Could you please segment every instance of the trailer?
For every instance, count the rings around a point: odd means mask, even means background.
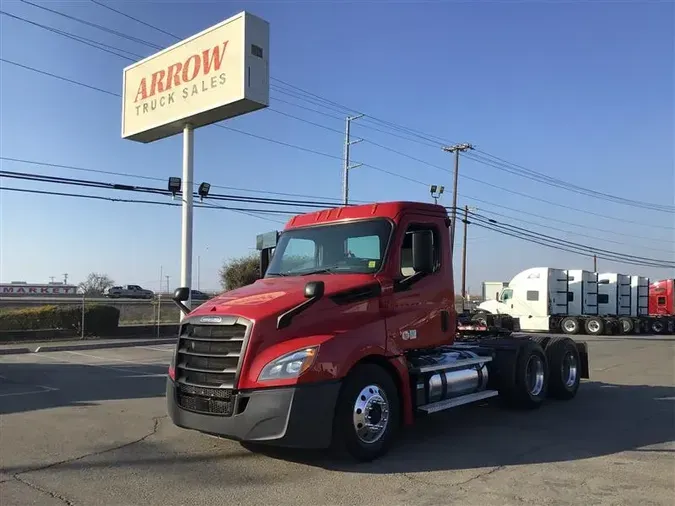
[[[509,314],[515,321],[514,328],[528,332],[559,332],[570,335],[585,333],[589,335],[644,333],[642,332],[665,333],[672,332],[673,319],[666,315],[652,314],[650,310],[651,290],[647,277],[617,273],[599,273],[582,270],[568,270],[544,267],[525,269],[516,275],[502,291],[497,300],[485,302],[479,305],[473,319],[488,324],[496,318]]]
[[[386,453],[400,428],[413,425],[416,418],[493,398],[507,405],[527,409],[538,408],[550,399],[569,400],[576,396],[582,378],[590,378],[587,344],[564,337],[515,335],[508,331],[491,335],[475,324],[461,321],[456,313],[449,234],[450,219],[444,206],[414,202],[385,202],[324,210],[292,217],[281,234],[270,234],[260,240],[264,276],[253,284],[224,293],[193,309],[186,306],[190,287],[177,288],[173,300],[185,315],[168,371],[166,394],[168,415],[176,426],[249,443],[306,448],[330,448],[362,461],[372,460]]]

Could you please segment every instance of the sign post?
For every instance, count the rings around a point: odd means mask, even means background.
[[[265,108],[269,105],[269,22],[244,11],[172,46],[125,68],[123,73],[122,138],[147,143],[183,132],[181,263],[181,287],[192,287],[192,246],[194,175],[193,165],[194,143],[194,129]],[[186,303],[191,308],[191,296]]]
[[[190,124],[185,124],[183,131],[183,156],[182,177],[183,181],[182,206],[181,260],[181,286],[192,287],[192,254],[193,224],[193,191],[194,169],[193,165],[194,145],[194,132]],[[191,309],[191,291],[188,300],[184,302]],[[184,315],[181,311],[181,320]]]

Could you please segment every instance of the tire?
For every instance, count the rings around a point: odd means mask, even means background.
[[[494,318],[492,314],[482,311],[472,316],[471,321],[487,327],[493,326],[494,322]]]
[[[604,333],[606,327],[605,322],[602,318],[598,317],[591,317],[586,320],[584,326],[587,334],[595,336],[600,335]]]
[[[398,390],[392,377],[382,368],[373,364],[363,364],[355,367],[346,378],[339,395],[335,413],[332,446],[334,451],[339,454],[347,454],[356,460],[364,462],[371,461],[385,454],[389,449],[398,431],[400,423],[400,406]],[[381,421],[386,417],[386,421],[382,430],[372,430],[368,433],[357,429],[359,424]],[[369,406],[372,411],[370,420],[364,415]]]
[[[575,335],[579,333],[580,329],[579,319],[572,317],[566,317],[561,320],[560,325],[562,332],[569,335]]]
[[[635,325],[632,318],[626,317],[622,317],[618,319],[619,329],[619,333],[624,335],[633,333],[635,329]]]
[[[549,378],[548,393],[550,397],[562,400],[569,400],[576,396],[580,383],[580,366],[581,362],[576,345],[573,340],[569,338],[557,337],[550,340],[545,350],[549,366]]]
[[[515,375],[513,383],[506,393],[506,399],[508,404],[513,407],[523,409],[534,409],[540,407],[545,400],[547,395],[549,376],[549,368],[546,355],[540,344],[529,340],[524,342],[518,351],[515,366]]]
[[[662,334],[666,332],[667,326],[664,318],[658,318],[651,321],[650,326],[650,331],[654,334]]]

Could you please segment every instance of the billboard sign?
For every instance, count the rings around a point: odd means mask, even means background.
[[[245,11],[226,20],[124,69],[123,73],[122,138],[146,143],[180,133],[187,123],[196,128],[261,109],[269,105],[269,23]]]

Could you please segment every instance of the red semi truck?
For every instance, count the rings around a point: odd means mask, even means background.
[[[244,442],[306,448],[333,448],[360,460],[371,460],[385,454],[400,427],[412,425],[415,418],[497,396],[516,408],[537,408],[549,398],[568,399],[575,397],[582,378],[589,378],[587,344],[565,337],[483,336],[476,332],[458,339],[449,233],[450,220],[443,206],[411,202],[389,202],[336,208],[293,217],[279,236],[275,233],[271,244],[261,246],[264,277],[249,286],[226,292],[191,311],[185,306],[189,288],[178,288],[173,299],[185,314],[168,374],[166,393],[168,413],[175,425]]]
[[[654,282],[649,286],[649,312],[650,320],[649,327],[651,331],[657,334],[670,333],[675,333],[675,279],[667,279]]]

